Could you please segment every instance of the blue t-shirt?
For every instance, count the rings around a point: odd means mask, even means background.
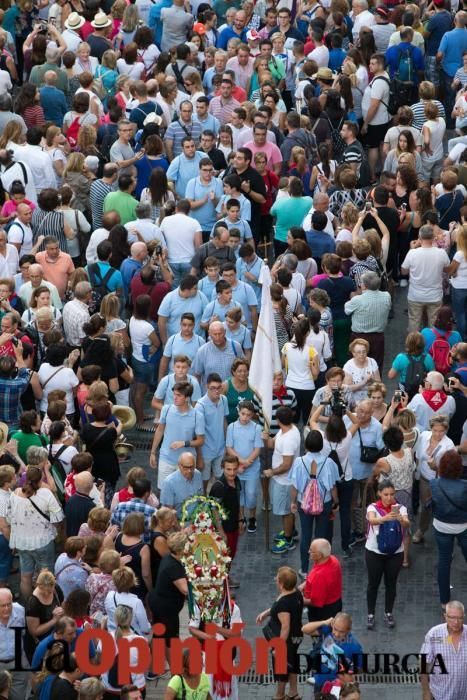
[[[399,373],[399,380],[401,384],[405,384],[406,377],[410,362],[407,353],[399,353],[393,361],[392,368]],[[431,356],[427,354],[425,354],[423,363],[426,373],[435,369],[434,362]],[[414,361],[418,361],[422,359],[421,355],[416,356],[412,356]]]
[[[446,332],[435,328],[436,331],[446,339],[449,344],[451,348],[457,343],[462,342],[462,338],[459,332],[455,331]],[[426,352],[430,351],[432,345],[436,338],[434,331],[430,328],[425,328],[420,331],[425,341],[425,348]]]
[[[234,31],[233,27],[228,26],[220,34],[218,40],[218,48],[225,50],[227,49],[228,41],[232,38],[239,38],[243,43],[247,43],[246,37],[247,31],[244,27],[240,35]]]
[[[159,453],[161,458],[168,463],[175,466],[183,452],[190,452],[196,457],[196,449],[192,447],[183,447],[176,449],[169,447],[173,442],[182,441],[191,441],[198,435],[205,435],[204,417],[200,414],[195,412],[195,409],[191,407],[187,412],[181,412],[175,405],[164,405],[161,411],[159,422],[165,426],[164,434]]]
[[[200,346],[205,345],[205,340],[200,336],[195,334],[189,339],[183,338],[180,332],[169,337],[163,351],[163,355],[170,358],[169,370],[172,370],[175,356],[179,355],[186,355],[192,362]],[[192,373],[190,368],[189,373]]]
[[[311,230],[306,232],[306,240],[312,251],[313,259],[321,259],[325,253],[335,253],[335,241],[325,232]]]
[[[235,330],[231,331],[225,322],[224,327],[226,331],[226,337],[228,341],[233,340],[239,343],[243,351],[252,349],[252,345],[251,334],[248,328],[247,328],[242,324]]]
[[[215,198],[218,199],[223,195],[223,187],[221,181],[217,178],[212,178],[208,184],[203,184],[198,176],[188,181],[184,197],[188,200],[200,200],[207,196],[209,197],[210,193],[214,193]],[[201,227],[202,231],[210,231],[216,222],[216,210],[214,202],[208,198],[208,201],[200,207],[191,210],[190,215],[198,221]]]
[[[340,48],[333,48],[329,50],[329,56],[328,67],[333,71],[338,71],[341,69],[343,62],[347,55],[346,51]]]
[[[444,34],[441,40],[439,50],[443,55],[441,63],[442,68],[447,75],[453,77],[458,68],[462,66],[463,62],[463,53],[467,48],[467,31],[463,28],[456,28]]]
[[[332,500],[331,490],[340,478],[338,468],[335,462],[327,455],[320,453],[307,453],[302,457],[296,458],[288,475],[288,479],[298,492],[297,500],[301,503],[303,494],[309,482],[313,460],[316,464],[316,478],[319,490],[325,504]]]
[[[173,404],[173,388],[176,382],[176,379],[174,373],[170,373],[161,379],[154,394],[154,398],[163,401],[164,404]],[[188,375],[186,380],[193,386],[193,393],[191,397],[191,403],[197,402],[201,397],[201,391],[198,380],[194,376]]]
[[[42,665],[42,661],[48,649],[48,646],[54,641],[54,634],[53,632],[40,641],[35,649],[31,664],[31,668],[34,670],[40,670]],[[70,652],[74,652],[77,639],[83,633],[84,629],[82,628],[76,628],[76,638],[70,643]],[[90,658],[94,658],[97,652],[96,647],[93,641],[89,641],[89,654]]]
[[[204,395],[198,402],[195,409],[198,414],[202,416],[205,427],[204,435],[205,439],[202,449],[203,458],[208,459],[214,459],[223,455],[225,448],[225,437],[224,422],[229,413],[228,402],[225,396],[221,395],[217,404],[211,401],[207,395]]]
[[[200,279],[198,283],[198,289],[205,294],[206,298],[210,300],[216,295],[215,289],[216,283],[221,279],[219,275],[214,282],[209,279],[207,275],[206,275]]]
[[[423,55],[420,49],[407,42],[401,42],[400,44],[389,47],[386,53],[386,61],[391,79],[398,70],[401,53],[404,51],[410,51],[413,65],[415,71],[424,71],[424,60]],[[413,75],[413,82],[418,85],[418,76],[416,72]]]
[[[200,328],[200,323],[203,311],[208,302],[204,294],[198,291],[194,297],[183,298],[179,293],[179,287],[165,296],[161,303],[157,316],[167,318],[167,332],[168,336],[176,334],[179,330],[181,317],[184,313],[191,312],[195,318],[195,325],[194,332],[199,334]]]
[[[124,287],[122,275],[119,270],[114,269],[114,272],[106,283],[106,289],[110,292],[114,292],[118,289],[123,289]],[[98,261],[96,264],[98,267],[102,281],[110,268],[111,270],[111,265],[107,262]],[[86,272],[88,272],[88,266],[86,266]]]
[[[326,681],[331,681],[337,678],[339,655],[344,655],[350,664],[354,659],[354,655],[362,654],[362,645],[353,637],[352,632],[348,634],[345,640],[335,640],[332,634],[332,627],[325,625],[319,628],[321,656],[321,667],[327,669],[327,673],[317,674],[314,676],[316,689],[321,688]]]
[[[439,12],[435,12],[433,16],[428,21],[426,28],[430,35],[426,39],[426,55],[431,56],[435,56],[439,48],[442,37],[452,28],[452,14],[446,10]]]
[[[244,319],[247,326],[251,331],[252,328],[252,320],[250,307],[255,307],[257,310],[258,304],[256,295],[252,287],[245,282],[237,281],[237,284],[232,289],[233,294],[232,297],[233,301],[242,308]]]
[[[201,321],[203,323],[208,323],[212,317],[212,316],[216,315],[221,322],[225,321],[226,313],[232,309],[237,308],[241,308],[240,304],[232,299],[227,305],[223,305],[216,299],[210,302],[209,302],[204,311]]]
[[[261,303],[262,287],[258,282],[254,282],[245,278],[245,273],[250,273],[255,276],[258,281],[264,262],[257,254],[255,258],[252,262],[247,262],[242,258],[238,258],[236,262],[237,278],[241,281],[251,286],[251,287],[255,293],[259,308]]]
[[[229,425],[227,429],[226,447],[232,448],[244,459],[248,458],[254,449],[260,448],[264,445],[261,436],[262,429],[259,424],[250,420],[246,425],[237,420]],[[243,473],[238,475],[241,480],[251,480],[259,478],[260,468],[259,454],[257,458]]]

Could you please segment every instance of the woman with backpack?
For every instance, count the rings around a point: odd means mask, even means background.
[[[383,575],[385,582],[385,606],[384,621],[388,628],[394,628],[393,608],[396,596],[397,581],[404,558],[403,549],[404,529],[409,528],[410,524],[406,507],[396,502],[394,484],[387,479],[379,483],[377,490],[378,500],[367,507],[367,519],[368,523],[367,538],[365,548],[365,557],[368,576],[367,597],[367,608],[368,612],[367,629],[372,630],[375,625],[375,611],[378,591]]]
[[[388,379],[394,379],[399,376],[399,386],[407,395],[409,400],[418,392],[420,384],[423,384],[423,380],[426,374],[434,369],[434,363],[432,358],[429,354],[425,352],[425,338],[420,332],[412,332],[407,335],[405,342],[405,352],[400,353],[394,358],[391,368],[388,373]]]
[[[448,365],[450,349],[454,347],[457,343],[462,342],[461,334],[453,329],[454,322],[453,311],[450,306],[444,305],[439,310],[437,314],[432,328],[425,327],[420,332],[424,340],[425,345],[424,347],[425,351],[432,359],[434,368],[445,375],[450,369]]]
[[[305,455],[296,459],[288,476],[291,484],[291,509],[293,514],[298,512],[301,526],[300,553],[301,566],[300,575],[306,578],[309,568],[309,552],[311,541],[317,538],[324,538],[331,542],[332,534],[330,526],[330,517],[333,510],[337,511],[339,502],[336,484],[340,478],[337,465],[331,457],[323,452],[323,437],[320,431],[311,429],[305,440]]]

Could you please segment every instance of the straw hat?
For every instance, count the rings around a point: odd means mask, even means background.
[[[66,21],[64,22],[64,26],[68,29],[73,30],[77,30],[81,28],[85,23],[85,19],[80,15],[76,12],[71,12]]]
[[[106,14],[102,12],[98,12],[95,17],[91,24],[95,29],[102,29],[111,25],[112,24],[112,20],[108,18]]]

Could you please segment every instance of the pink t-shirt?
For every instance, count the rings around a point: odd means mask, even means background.
[[[254,167],[254,157],[256,153],[260,152],[264,152],[267,157],[267,167],[273,170],[273,166],[282,163],[283,160],[282,155],[278,147],[274,144],[267,142],[262,146],[258,146],[252,141],[246,143],[245,147],[250,149],[253,155],[253,158],[251,162],[252,167]]]
[[[325,272],[320,274],[314,275],[311,280],[312,286],[314,288],[318,286],[319,282],[328,278],[328,276]],[[339,273],[339,276],[342,276],[342,273]]]
[[[26,204],[30,206],[31,210],[35,210],[36,205],[32,202],[26,198],[20,202],[14,200],[10,200],[6,201],[2,207],[1,212],[1,216],[4,217],[10,216],[12,214],[16,214],[18,204]]]

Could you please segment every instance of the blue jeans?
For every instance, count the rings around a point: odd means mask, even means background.
[[[467,529],[461,533],[456,535],[442,533],[434,529],[435,537],[438,549],[438,583],[440,600],[441,604],[447,604],[450,600],[450,576],[452,556],[454,545],[456,537],[465,559],[467,563]]]
[[[466,326],[467,308],[467,288],[456,288],[451,285],[451,304],[454,315],[455,316],[457,329],[464,341],[467,340],[467,330]]]
[[[3,534],[0,534],[0,582],[6,582],[8,578],[10,571],[12,559],[12,553],[10,549],[8,540],[4,536]]]
[[[174,275],[173,286],[174,289],[178,287],[182,278],[189,274],[191,270],[191,263],[170,263],[170,267]]]
[[[304,513],[300,506],[298,510],[301,528],[300,547],[301,571],[308,572],[309,566],[309,550],[311,542],[313,538],[313,526],[314,528],[314,539],[320,538],[324,538],[331,542],[330,531],[331,533],[331,526],[329,518],[331,512],[332,500],[324,504],[323,512],[319,515],[309,515]]]

